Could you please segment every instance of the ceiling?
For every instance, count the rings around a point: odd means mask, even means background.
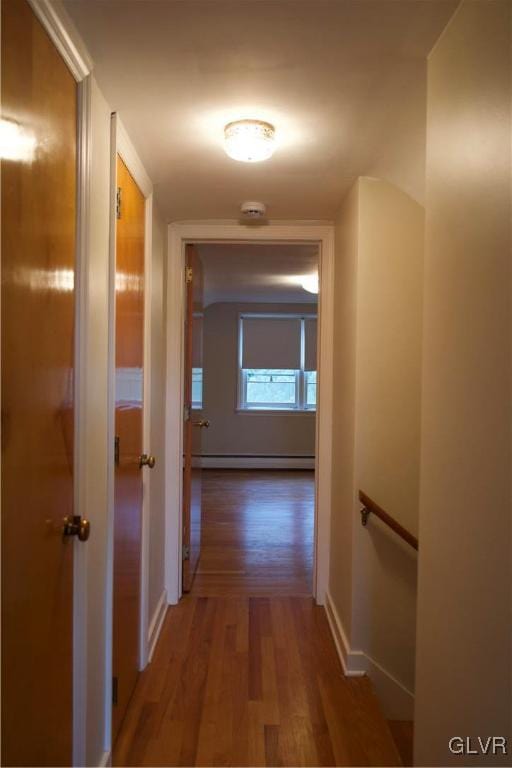
[[[300,287],[300,277],[318,272],[318,247],[313,244],[201,244],[196,246],[203,266],[203,286],[205,306],[217,302],[313,303],[317,303],[317,295],[308,292]]]
[[[243,200],[263,200],[272,219],[331,219],[354,178],[390,168],[390,178],[419,200],[424,192],[425,58],[454,11],[458,0],[63,0],[94,61],[97,80],[112,109],[118,111],[155,186],[155,197],[167,220],[236,218]],[[275,125],[280,146],[271,160],[251,165],[228,159],[222,148],[223,125],[231,120],[246,117],[268,120]]]

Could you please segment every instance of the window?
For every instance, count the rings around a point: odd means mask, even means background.
[[[306,371],[305,376],[306,396],[305,400],[308,407],[316,407],[317,387],[317,371]]]
[[[198,367],[192,367],[192,402],[191,404],[193,409],[201,409],[202,407],[203,374],[203,369]]]
[[[316,407],[316,315],[258,315],[248,314],[240,316],[239,325],[239,408],[245,410],[275,410],[314,411]]]

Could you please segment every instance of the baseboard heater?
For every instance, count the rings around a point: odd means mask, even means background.
[[[206,469],[210,468],[227,469],[314,469],[315,465],[315,456],[297,456],[281,455],[277,456],[261,455],[246,455],[208,454],[201,457],[199,461],[201,467]]]

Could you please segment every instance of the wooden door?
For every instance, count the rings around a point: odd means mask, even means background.
[[[184,433],[183,490],[183,591],[190,591],[197,568],[200,555],[202,510],[201,467],[200,469],[202,428],[209,426],[209,421],[203,417],[202,399],[193,401],[193,378],[199,375],[202,380],[202,324],[203,302],[203,278],[201,262],[194,245],[186,245],[186,292],[184,400],[185,404]]]
[[[63,537],[63,519],[73,513],[74,352],[77,87],[72,75],[25,0],[2,0],[1,37],[2,90],[1,257],[2,555],[2,765],[70,765],[72,760],[72,690],[73,538]]]
[[[142,507],[143,492],[141,458],[143,452],[144,300],[144,253],[145,199],[119,155],[117,161],[118,213],[116,225],[115,376],[115,432],[116,436],[114,538],[113,652],[113,742],[116,737],[138,677],[139,664],[140,588],[141,558]]]

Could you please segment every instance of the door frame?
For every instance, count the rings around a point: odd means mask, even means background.
[[[112,719],[113,596],[114,516],[114,490],[115,474],[114,451],[115,423],[115,372],[116,226],[117,156],[121,157],[145,199],[144,260],[144,309],[143,450],[149,451],[150,443],[151,349],[151,278],[153,198],[153,185],[117,113],[113,112],[111,118],[110,180],[109,297],[108,358],[108,418],[107,433],[108,449],[107,530],[107,586],[106,655],[105,740],[111,747]],[[141,530],[140,614],[138,631],[139,637],[139,670],[144,669],[148,661],[148,609],[150,478],[149,473],[142,473],[143,492]]]
[[[74,33],[74,28],[67,13],[62,6],[56,6],[49,0],[28,0],[29,5],[67,66],[77,85],[77,177],[75,291],[75,339],[74,360],[75,370],[74,393],[74,509],[76,514],[87,518],[86,435],[84,427],[86,419],[86,381],[85,352],[87,341],[86,315],[89,298],[89,288],[87,262],[88,256],[90,169],[90,103],[92,60],[78,35]],[[73,632],[72,691],[73,711],[72,734],[72,753],[73,765],[84,765],[86,761],[87,662],[86,638],[87,634],[87,547],[75,540],[73,546]]]
[[[334,317],[334,227],[330,222],[297,222],[283,224],[273,223],[263,226],[253,226],[232,222],[190,222],[169,224],[168,232],[166,328],[167,338],[165,441],[165,507],[166,513],[165,556],[165,580],[169,604],[177,604],[182,594],[182,483],[183,449],[184,314],[185,310],[185,244],[190,243],[256,243],[319,244],[319,259],[320,287],[318,309],[319,326],[318,333],[318,389],[319,393],[316,423],[315,478],[315,534],[313,580],[313,594],[318,605],[324,605],[329,576],[331,502],[333,374],[332,352]]]

